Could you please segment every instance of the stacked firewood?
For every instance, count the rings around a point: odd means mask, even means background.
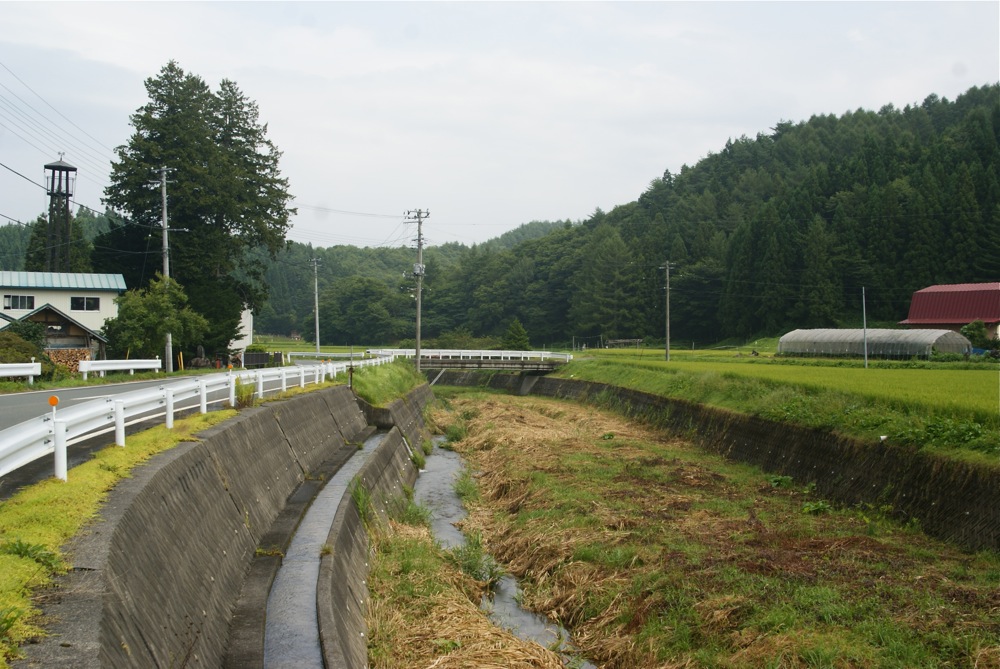
[[[46,349],[46,353],[54,364],[66,367],[71,373],[75,374],[79,372],[79,362],[83,360],[91,360],[91,354],[90,350],[86,348],[73,349],[64,348],[58,349]]]

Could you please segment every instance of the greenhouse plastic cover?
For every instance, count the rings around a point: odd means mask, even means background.
[[[778,354],[843,355],[864,356],[867,338],[867,355],[875,357],[929,357],[932,351],[963,354],[971,351],[971,342],[962,335],[949,330],[934,329],[819,329],[799,329],[788,333],[780,338],[777,350]]]

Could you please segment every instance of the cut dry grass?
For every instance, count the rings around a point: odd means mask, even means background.
[[[453,444],[477,473],[481,500],[473,501],[464,529],[481,533],[486,549],[523,581],[525,606],[563,622],[581,653],[606,669],[641,667],[999,667],[1000,652],[1000,557],[992,553],[968,554],[887,520],[879,510],[837,511],[791,480],[774,481],[755,469],[725,461],[596,409],[537,398],[457,396],[449,402],[455,413],[467,416],[467,437]]]
[[[445,553],[434,542],[427,528],[410,526],[390,521],[387,525],[372,532],[375,552],[369,576],[370,602],[367,616],[369,631],[369,661],[372,669],[397,669],[401,667],[423,667],[441,669],[492,668],[499,669],[520,668],[563,669],[558,655],[536,644],[522,641],[509,632],[492,624],[477,604],[483,592],[484,584],[476,582],[452,566]]]

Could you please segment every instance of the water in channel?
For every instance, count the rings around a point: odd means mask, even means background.
[[[383,440],[386,434],[380,433],[369,438],[361,450],[354,454],[326,484],[317,495],[299,524],[272,585],[267,603],[263,666],[267,669],[323,669],[324,665],[320,645],[316,601],[316,586],[323,546],[327,540],[339,503],[347,492],[350,482]]]
[[[464,544],[466,538],[454,525],[465,517],[466,513],[454,488],[455,482],[465,467],[460,455],[451,450],[440,447],[444,437],[440,437],[435,439],[434,452],[427,458],[425,469],[421,471],[414,488],[414,501],[429,510],[431,518],[431,530],[436,540],[445,548],[455,548]],[[596,669],[595,665],[574,655],[567,631],[551,621],[520,606],[520,589],[514,577],[505,575],[491,593],[484,597],[481,607],[488,612],[493,623],[509,630],[521,639],[533,641],[548,648],[556,649],[563,657],[566,664],[578,669]]]

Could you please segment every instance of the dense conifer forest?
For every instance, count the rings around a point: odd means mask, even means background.
[[[952,102],[932,94],[919,104],[818,116],[797,123],[782,121],[755,136],[735,138],[694,165],[656,176],[636,199],[580,221],[534,221],[481,245],[449,243],[424,249],[423,336],[428,339],[457,332],[479,337],[500,337],[517,318],[535,346],[568,344],[573,337],[640,338],[663,341],[668,263],[671,336],[673,340],[705,343],[783,333],[796,328],[861,326],[863,289],[868,324],[892,325],[906,317],[911,293],[931,284],[1000,281],[1000,84],[972,88]],[[320,340],[325,344],[387,344],[413,337],[413,248],[314,247],[292,242],[273,260],[261,253],[269,299],[254,319],[257,333],[313,335],[314,257],[320,305]],[[4,269],[18,269],[15,250],[28,248],[23,227],[0,228]]]
[[[663,339],[665,327],[665,265],[669,261],[671,338],[704,343],[782,333],[798,327],[861,327],[863,288],[868,322],[891,326],[906,317],[912,292],[931,284],[1000,281],[1000,85],[972,88],[952,102],[932,95],[919,104],[813,117],[800,123],[782,122],[755,137],[733,139],[695,165],[656,177],[636,200],[576,222],[534,222],[486,244],[469,247],[452,243],[427,249],[423,320],[425,338],[462,330],[477,336],[501,336],[515,317],[524,325],[534,345],[562,344],[581,336]],[[413,336],[412,279],[403,276],[414,260],[413,249],[310,248],[295,243],[266,274],[272,297],[257,321],[259,331],[312,333],[312,257],[319,257],[321,341],[328,343],[391,341]]]

